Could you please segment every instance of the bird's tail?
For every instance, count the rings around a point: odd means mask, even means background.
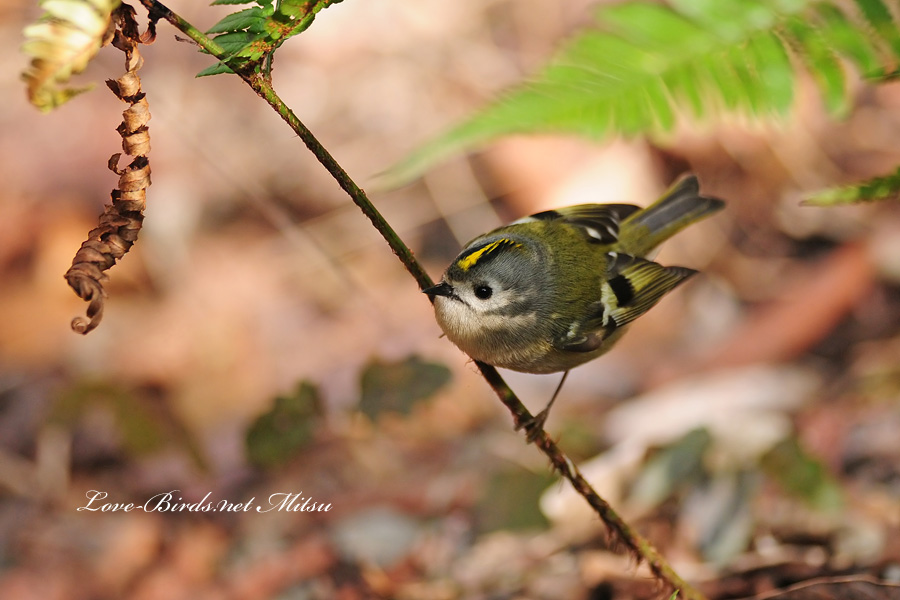
[[[645,256],[661,243],[691,223],[698,221],[724,208],[724,202],[716,198],[703,196],[699,192],[699,183],[696,176],[688,175],[679,180],[656,202],[630,216],[620,225],[620,243],[626,253],[636,256]]]

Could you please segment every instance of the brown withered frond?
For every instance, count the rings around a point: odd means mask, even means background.
[[[37,22],[25,28],[24,33],[26,41],[21,49],[33,59],[21,77],[26,81],[29,101],[43,112],[50,111],[92,86],[64,87],[72,75],[83,71],[99,49],[109,43],[113,34],[111,15],[120,0],[45,0],[40,3],[46,11]]]
[[[105,272],[127,253],[137,238],[143,219],[143,211],[146,201],[146,189],[150,184],[150,168],[147,156],[150,150],[149,135],[147,124],[150,118],[149,107],[137,73],[143,61],[138,50],[138,44],[152,42],[152,35],[141,36],[136,22],[134,8],[123,3],[112,13],[115,32],[111,43],[126,54],[126,73],[116,80],[107,81],[107,85],[118,98],[130,105],[123,113],[123,120],[117,129],[122,138],[124,154],[134,158],[125,167],[118,167],[123,153],[116,153],[109,159],[108,168],[119,175],[118,185],[111,193],[112,204],[107,205],[99,220],[98,226],[89,232],[88,237],[76,254],[65,278],[78,296],[90,303],[87,312],[87,319],[77,316],[72,322],[72,328],[77,332],[85,334],[94,329],[102,318],[106,293],[103,287]]]

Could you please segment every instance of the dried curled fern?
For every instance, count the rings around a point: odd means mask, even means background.
[[[89,303],[87,318],[77,317],[71,323],[76,332],[88,333],[101,321],[106,293],[103,286],[106,271],[131,248],[142,225],[147,189],[150,183],[148,122],[150,118],[149,107],[137,72],[144,63],[137,46],[152,42],[155,36],[155,20],[144,35],[139,32],[133,7],[115,0],[43,0],[42,5],[47,12],[38,23],[27,28],[24,51],[34,58],[24,74],[30,100],[42,111],[50,111],[86,88],[61,88],[73,74],[83,70],[100,47],[110,43],[125,54],[125,75],[106,82],[111,91],[128,106],[117,129],[122,139],[123,153],[133,158],[127,166],[119,167],[120,153],[113,154],[107,167],[119,176],[118,184],[97,224],[76,254],[65,278],[77,295]]]
[[[85,334],[96,328],[102,318],[106,294],[103,285],[106,271],[128,252],[136,240],[142,226],[147,190],[150,184],[150,168],[148,156],[150,145],[148,126],[150,118],[149,107],[137,72],[144,62],[138,50],[139,44],[152,42],[156,33],[153,24],[144,36],[139,33],[133,7],[122,3],[113,13],[114,35],[112,45],[125,54],[125,73],[117,79],[106,82],[111,91],[128,106],[117,129],[122,139],[122,147],[125,154],[133,158],[127,166],[119,167],[121,153],[112,154],[107,167],[119,176],[118,184],[111,194],[111,203],[106,206],[97,227],[90,231],[87,239],[75,255],[72,265],[65,275],[66,280],[80,298],[88,302],[87,319],[77,316],[71,323],[73,330]]]
[[[602,7],[596,12],[596,27],[577,34],[535,79],[505,94],[502,98],[439,138],[425,145],[392,169],[387,179],[397,183],[409,180],[448,155],[473,148],[506,134],[543,132],[572,133],[597,139],[615,135],[655,134],[671,130],[680,117],[689,116],[699,119],[723,112],[735,112],[754,117],[785,115],[791,109],[800,70],[806,70],[818,85],[828,109],[839,114],[849,109],[846,87],[849,66],[868,78],[885,78],[900,62],[900,35],[895,18],[882,0],[670,0],[668,5],[643,0]]]
[[[31,65],[23,74],[30,102],[44,112],[50,111],[80,93],[88,90],[92,86],[64,87],[72,75],[83,71],[100,48],[112,40],[113,32],[110,14],[120,4],[120,0],[42,0],[40,3],[45,12],[37,22],[25,28],[24,33],[26,40],[22,48],[23,52],[32,57]]]
[[[122,138],[123,153],[114,153],[107,167],[119,176],[118,184],[97,224],[76,254],[65,278],[79,297],[88,302],[87,318],[79,317],[72,320],[72,328],[79,333],[87,333],[97,327],[102,318],[106,295],[104,287],[107,272],[133,245],[142,226],[147,189],[150,185],[149,144],[149,108],[137,73],[143,62],[137,47],[154,42],[156,24],[160,18],[167,18],[168,9],[158,3],[142,1],[149,12],[149,25],[144,35],[139,32],[133,7],[118,0],[40,0],[46,12],[37,23],[26,29],[25,53],[33,58],[24,75],[30,100],[43,111],[51,110],[87,88],[64,88],[72,74],[82,71],[101,47],[109,43],[125,53],[126,74],[116,80],[107,81],[107,85],[118,98],[129,105],[117,130]],[[243,73],[270,73],[272,53],[287,39],[307,29],[319,11],[342,0],[256,0],[257,5],[224,18],[211,30],[219,47],[224,47],[229,56],[203,74],[239,70]],[[216,0],[216,4],[245,4],[245,0]],[[128,165],[118,166],[123,154],[132,157]]]

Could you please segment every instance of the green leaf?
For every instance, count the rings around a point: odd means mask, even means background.
[[[786,114],[792,105],[794,94],[794,74],[790,59],[782,44],[774,33],[768,33],[756,37],[750,40],[747,47],[747,58],[753,62],[756,79],[760,85],[760,97],[768,99],[771,108],[778,114]]]
[[[880,36],[889,44],[895,55],[900,56],[900,33],[887,6],[880,0],[855,0],[866,19]]]
[[[708,561],[721,566],[732,563],[735,557],[746,551],[755,530],[752,503],[757,494],[759,476],[753,472],[743,471],[719,473],[705,485],[694,490],[689,501],[694,505],[692,521],[685,527],[696,532],[699,547],[704,558]]]
[[[865,76],[874,76],[884,69],[879,57],[877,50],[872,44],[867,32],[861,29],[848,20],[837,7],[824,3],[816,6],[817,25],[822,28],[823,34],[840,54],[848,57],[860,70]]]
[[[309,13],[311,8],[315,4],[315,0],[282,0],[278,8],[278,12],[286,16],[294,18],[302,17]]]
[[[292,395],[275,397],[272,408],[258,417],[247,430],[246,439],[246,450],[248,459],[252,464],[263,467],[272,467],[286,463],[312,442],[321,411],[321,402],[318,390],[312,383],[303,380]]]
[[[148,410],[147,404],[139,401],[132,392],[124,388],[109,384],[96,382],[80,382],[62,394],[55,405],[50,420],[72,427],[85,416],[98,407],[108,410],[114,417],[119,440],[125,450],[136,455],[143,455],[159,449],[164,445],[166,438],[163,426],[153,413]]]
[[[257,33],[265,30],[265,26],[267,15],[264,14],[264,9],[260,7],[252,7],[226,16],[206,32],[207,34],[231,32],[244,30]]]
[[[761,465],[764,471],[779,483],[786,492],[803,500],[813,507],[821,510],[834,511],[841,509],[843,504],[842,493],[838,483],[828,472],[822,463],[807,453],[799,444],[795,438],[787,438],[764,455],[761,460]]]
[[[257,5],[226,16],[211,28],[207,33],[214,34],[214,40],[226,50],[229,61],[237,68],[258,71],[262,68],[261,59],[271,54],[288,39],[306,30],[312,23],[316,14],[323,9],[342,0],[281,0],[276,7],[272,0],[256,0]],[[199,77],[234,72],[232,68],[216,65],[203,70],[197,76]],[[228,4],[245,4],[248,2],[233,0],[219,0],[215,3]],[[236,63],[235,58],[243,59]]]
[[[215,37],[215,41],[230,55],[234,55],[245,47],[257,37],[250,32],[239,31],[237,32],[225,33]]]
[[[712,78],[710,90],[716,93],[725,107],[731,111],[735,111],[745,106],[747,101],[740,92],[740,87],[737,74],[732,66],[717,57],[712,57],[706,64],[707,69]]]
[[[612,26],[613,32],[622,36],[637,47],[651,50],[655,53],[661,51],[665,52],[673,48],[690,48],[692,43],[698,46],[703,44],[704,31],[692,21],[662,5],[633,2],[607,7],[598,12],[598,21],[601,25]]]
[[[555,477],[546,472],[535,473],[519,467],[513,467],[493,474],[483,487],[474,509],[476,525],[479,532],[537,529],[545,529],[548,522],[539,509],[539,500],[544,491],[556,481]]]
[[[272,7],[274,0],[216,0],[210,4],[213,5],[237,5],[254,3],[262,7]]]
[[[805,61],[813,76],[818,82],[823,93],[827,107],[833,112],[838,113],[846,112],[849,107],[846,94],[844,72],[827,40],[822,36],[821,31],[800,17],[795,17],[788,20],[786,27],[793,40],[799,55]]]
[[[711,33],[721,41],[727,44],[739,43],[745,39],[748,31],[767,30],[773,27],[780,11],[793,12],[774,6],[772,2],[757,0],[672,0],[671,4],[675,10],[699,24],[704,32]],[[808,0],[802,0],[800,4],[808,4]],[[794,10],[800,10],[803,6],[797,6]]]
[[[705,94],[701,92],[700,82],[709,80],[708,70],[699,68],[694,65],[686,65],[672,69],[663,75],[663,80],[676,105],[687,109],[695,118],[702,118],[706,112]]]
[[[234,73],[234,71],[228,66],[221,62],[217,62],[217,63],[200,71],[195,77],[199,78],[200,77],[210,76],[219,74],[230,73]]]
[[[282,0],[278,6],[276,16],[271,22],[279,27],[271,28],[278,33],[273,39],[279,40],[279,44],[309,28],[318,12],[334,4],[341,2],[343,0]]]
[[[83,423],[85,418],[95,414],[99,409],[112,417],[114,443],[127,455],[139,457],[148,455],[165,448],[174,446],[186,451],[200,468],[205,468],[205,460],[194,439],[166,403],[141,391],[99,381],[80,381],[61,391],[56,398],[48,421],[72,428],[76,428]]]
[[[829,189],[818,193],[805,200],[804,204],[812,205],[827,206],[886,200],[897,200],[900,196],[900,168],[889,175],[875,178],[862,183]]]
[[[726,64],[731,66],[735,76],[734,84],[737,91],[737,97],[743,99],[747,111],[753,114],[763,114],[771,109],[770,100],[761,94],[762,88],[760,84],[758,74],[751,71],[747,62],[753,57],[746,50],[746,48],[731,47],[728,52]]]
[[[706,429],[697,429],[690,432],[669,446],[659,451],[647,461],[632,486],[628,499],[643,508],[653,508],[673,494],[677,488],[689,481],[698,479],[703,469],[703,456],[712,443],[712,437]]]
[[[663,81],[659,81],[654,84],[648,85],[645,91],[647,105],[659,129],[666,131],[674,127],[676,119],[665,85]]]
[[[374,421],[380,413],[386,411],[396,412],[404,415],[409,414],[415,404],[430,397],[450,381],[452,374],[444,365],[422,361],[418,356],[412,356],[400,362],[385,363],[376,360],[365,367],[361,379],[362,393],[360,403],[360,410]]]

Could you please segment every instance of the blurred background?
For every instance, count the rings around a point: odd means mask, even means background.
[[[122,53],[106,47],[80,79],[100,85],[48,116],[26,104],[20,30],[40,14],[35,2],[1,0],[0,45],[0,449],[0,598],[408,598],[647,598],[661,596],[645,567],[611,547],[597,518],[551,474],[544,458],[512,430],[511,419],[463,354],[441,337],[428,302],[373,228],[279,118],[234,77],[193,78],[211,63],[164,23],[140,73],[151,110],[152,178],[143,230],[132,251],[110,271],[104,321],[86,337],[71,332],[68,322],[87,308],[62,280],[75,252],[93,226],[117,180],[105,164],[121,145],[116,129],[124,107],[101,83],[123,73]],[[853,112],[840,123],[827,117],[815,92],[801,89],[792,118],[771,127],[732,120],[678,130],[664,145],[618,140],[602,144],[551,136],[506,139],[473,156],[453,158],[399,191],[378,190],[376,176],[404,155],[535,71],[571,33],[590,21],[591,2],[542,0],[349,0],[323,11],[310,29],[278,51],[274,74],[275,88],[371,198],[436,279],[467,239],[539,209],[584,202],[650,203],[682,172],[695,171],[705,192],[728,200],[727,210],[668,241],[657,260],[703,271],[639,320],[613,353],[573,371],[547,427],[604,496],[656,544],[682,575],[718,598],[738,597],[818,575],[864,573],[900,579],[900,213],[895,202],[826,209],[800,205],[805,194],[889,172],[900,163],[900,86],[854,89]],[[271,494],[295,494],[330,508],[313,512],[81,511],[91,490],[107,492],[107,502],[141,504],[169,490],[185,502],[268,503]],[[544,406],[559,378],[509,373],[508,382],[533,412]],[[175,0],[168,5],[203,31],[229,9]]]

